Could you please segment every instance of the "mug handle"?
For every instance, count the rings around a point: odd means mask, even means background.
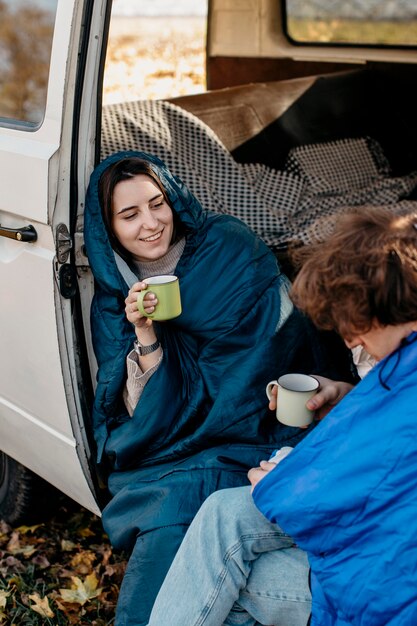
[[[149,289],[149,285],[147,287],[138,293],[137,300],[137,307],[139,311],[142,315],[146,317],[150,317],[151,314],[149,314],[145,312],[143,302],[145,295],[147,295]]]
[[[277,380],[273,380],[268,383],[266,387],[266,394],[268,398],[268,400],[271,400],[272,396],[271,392],[273,387],[276,386],[278,386],[278,382]]]

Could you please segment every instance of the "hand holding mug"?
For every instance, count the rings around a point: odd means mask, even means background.
[[[354,387],[349,383],[341,381],[335,381],[325,377],[319,376],[314,374],[314,378],[318,380],[320,384],[319,390],[306,403],[307,408],[315,412],[315,419],[319,420],[323,419],[332,408]],[[270,389],[269,407],[271,411],[276,411],[277,407],[277,395],[278,389],[276,385]]]
[[[320,376],[313,375],[319,381],[320,385],[319,391],[307,402],[307,407],[315,411],[315,417],[318,421],[322,419],[328,414],[332,408],[340,402],[347,393],[352,390],[353,386],[352,384],[342,381],[336,381]]]
[[[125,309],[127,320],[136,327],[148,327],[152,325],[152,321],[148,316],[154,312],[158,302],[156,295],[151,291],[147,291],[143,299],[143,307],[144,313],[138,310],[137,302],[139,294],[148,288],[146,282],[142,281],[134,284],[129,291],[127,298],[125,300]]]
[[[178,277],[171,275],[160,275],[151,277],[144,279],[145,288],[137,295],[136,305],[139,312],[144,316],[154,320],[163,321],[169,320],[178,317],[182,311]],[[156,303],[152,311],[149,310],[150,299],[148,299],[149,293],[153,293],[156,299]]]
[[[270,401],[273,402],[272,390],[275,386],[278,391],[278,402],[276,405],[276,417],[281,423],[295,427],[303,427],[307,426],[313,421],[314,411],[306,406],[307,401],[311,399],[317,392],[319,387],[319,382],[316,378],[303,374],[291,373],[281,376],[278,380],[270,381],[266,388],[266,393]]]

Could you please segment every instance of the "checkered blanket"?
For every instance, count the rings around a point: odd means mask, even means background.
[[[162,159],[173,173],[182,179],[206,209],[233,215],[246,223],[275,251],[283,250],[292,242],[307,243],[324,240],[332,230],[337,214],[352,206],[387,205],[393,212],[404,213],[417,210],[417,202],[407,199],[417,187],[417,171],[401,177],[392,177],[389,164],[378,143],[369,137],[346,139],[326,143],[305,145],[290,150],[283,171],[277,171],[261,163],[243,164],[237,163],[212,129],[195,116],[174,104],[162,101],[134,101],[110,105],[103,108],[101,149],[103,158],[114,152],[122,150],[141,150],[155,155]]]

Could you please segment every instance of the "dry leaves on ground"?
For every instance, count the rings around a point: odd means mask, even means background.
[[[12,528],[0,520],[0,624],[6,626],[38,626],[42,625],[59,626],[68,624],[106,626],[113,623],[117,598],[126,563],[126,556],[113,551],[103,530],[100,519],[78,506],[66,501],[55,517],[47,522],[30,527],[24,526]]]

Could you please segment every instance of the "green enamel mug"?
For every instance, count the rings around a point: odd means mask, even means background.
[[[164,321],[178,317],[182,313],[179,283],[178,277],[171,275],[160,275],[142,279],[147,285],[146,289],[142,290],[138,295],[137,300],[137,308],[143,315],[157,321]],[[153,312],[149,314],[145,312],[143,302],[145,295],[150,292],[156,295],[158,302]]]

